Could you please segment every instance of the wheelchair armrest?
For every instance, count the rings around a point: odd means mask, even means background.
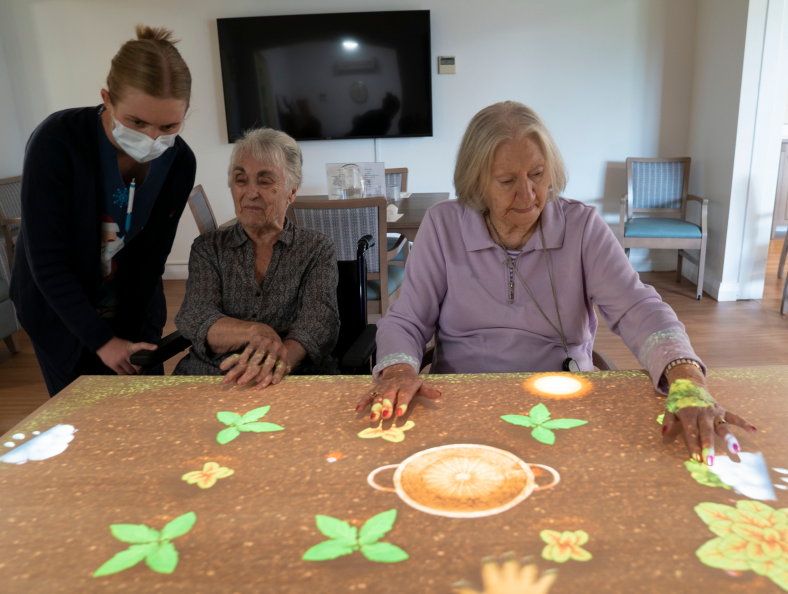
[[[359,368],[365,366],[371,357],[376,347],[376,336],[377,326],[374,324],[369,324],[358,337],[341,359],[340,364],[341,368]]]
[[[130,361],[132,365],[140,366],[145,369],[149,369],[158,365],[169,359],[182,351],[191,347],[191,342],[177,331],[163,338],[159,341],[157,350],[141,350],[131,356]]]

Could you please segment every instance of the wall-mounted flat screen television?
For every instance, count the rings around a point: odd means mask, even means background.
[[[232,18],[217,20],[225,107],[229,140],[234,143],[246,129],[264,126],[284,131],[297,140],[432,136],[432,114],[430,10],[399,11]]]

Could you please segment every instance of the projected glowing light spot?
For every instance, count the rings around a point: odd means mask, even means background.
[[[580,375],[569,373],[554,373],[544,373],[531,375],[522,383],[522,387],[527,391],[538,396],[550,399],[572,399],[581,398],[587,394],[592,386],[591,381],[587,378]]]
[[[564,376],[549,376],[540,378],[534,382],[534,387],[543,392],[556,395],[566,395],[575,393],[582,389],[582,384],[576,379]]]
[[[358,42],[350,40],[348,40],[343,42],[343,47],[348,50],[353,50],[357,48],[358,46]]]
[[[12,436],[12,439],[21,440],[25,439],[25,435],[21,433],[17,433]]]

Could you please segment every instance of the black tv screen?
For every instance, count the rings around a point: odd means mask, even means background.
[[[234,143],[246,129],[264,126],[282,130],[297,140],[432,136],[432,116],[430,10],[253,17],[217,19],[226,116],[229,140]]]

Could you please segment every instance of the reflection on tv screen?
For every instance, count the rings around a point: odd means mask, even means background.
[[[229,139],[234,142],[247,129],[264,126],[282,130],[298,140],[356,138],[432,136],[430,12],[423,10],[236,18],[218,20],[218,27],[225,106]]]

